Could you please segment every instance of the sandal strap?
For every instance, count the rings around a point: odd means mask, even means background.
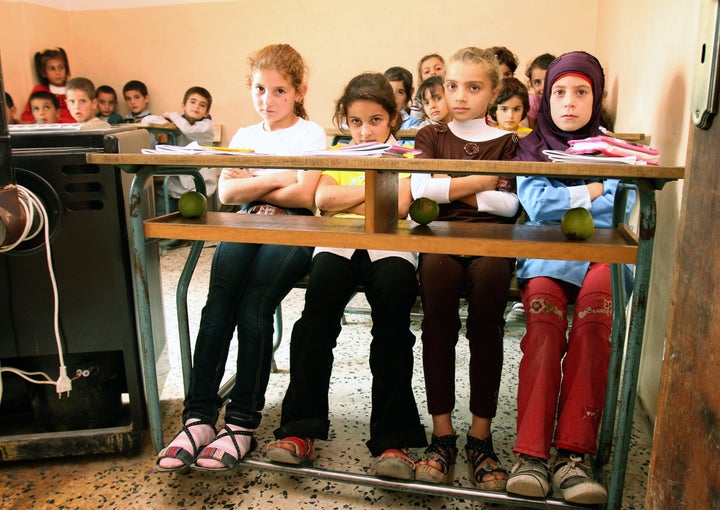
[[[491,436],[485,439],[481,439],[468,435],[465,449],[468,461],[472,465],[475,481],[480,482],[485,475],[491,473],[508,473],[501,465],[498,457],[494,450]]]
[[[426,449],[423,456],[423,460],[431,460],[439,464],[443,473],[447,473],[451,465],[455,463],[458,450],[456,446],[457,435],[447,435],[438,437],[433,434],[430,445]]]
[[[197,458],[200,459],[212,459],[220,462],[230,469],[234,468],[238,463],[242,457],[254,450],[257,445],[253,430],[233,430],[226,425],[217,435],[215,440],[230,436],[237,458],[227,451],[220,448],[207,446],[201,451]],[[241,455],[241,450],[235,436],[251,436],[252,439],[248,449],[243,456]]]
[[[193,450],[192,452],[188,452],[193,458],[199,453],[199,449],[193,436],[189,429],[194,426],[205,425],[212,427],[214,433],[215,431],[214,426],[204,421],[195,421],[188,424],[184,424],[180,430],[173,439],[173,441],[181,434],[185,434],[189,440]],[[176,457],[178,453],[177,449],[186,450],[180,447],[172,447],[168,446],[160,452],[159,456],[172,457]]]
[[[389,458],[396,459],[401,461],[405,464],[414,469],[416,462],[409,457],[409,448],[394,449],[396,448],[391,448],[382,452],[382,454],[378,457],[378,461]]]
[[[273,444],[285,449],[293,452],[297,457],[309,458],[312,456],[314,445],[314,439],[310,438],[310,439],[303,438],[296,436],[288,436],[274,442]]]

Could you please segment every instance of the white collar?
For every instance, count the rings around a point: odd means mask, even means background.
[[[502,136],[508,133],[497,128],[488,126],[484,118],[479,118],[466,121],[459,121],[454,119],[447,124],[452,133],[464,140],[476,142],[488,141]]]

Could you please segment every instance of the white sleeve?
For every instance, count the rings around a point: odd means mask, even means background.
[[[592,201],[590,198],[589,190],[587,186],[583,184],[584,185],[566,186],[569,193],[570,201],[570,208],[574,208],[581,207],[590,210],[592,207]]]
[[[517,195],[514,193],[503,191],[489,190],[476,193],[476,198],[479,212],[485,212],[494,214],[503,217],[513,217],[517,212],[519,208],[519,201]]]
[[[411,177],[411,191],[413,199],[424,197],[430,198],[438,203],[450,203],[449,192],[451,178],[433,178],[431,174],[421,173],[413,173]]]
[[[186,137],[192,141],[196,141],[202,145],[211,145],[213,137],[213,127],[211,119],[203,119],[191,124],[180,114],[176,112],[171,112],[168,115],[171,120]]]

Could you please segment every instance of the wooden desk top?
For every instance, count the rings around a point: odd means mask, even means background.
[[[676,180],[684,178],[684,167],[610,164],[527,162],[501,161],[481,161],[380,157],[273,156],[244,155],[202,155],[89,153],[86,158],[89,163],[118,165],[129,171],[136,171],[138,166],[228,167],[279,168],[360,170],[431,173],[473,173],[491,175],[534,175],[559,177],[645,179]]]

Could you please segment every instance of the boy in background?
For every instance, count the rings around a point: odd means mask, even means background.
[[[123,90],[123,96],[130,111],[125,117],[126,122],[138,122],[144,117],[150,115],[149,105],[150,99],[146,85],[142,82],[137,80],[131,80],[124,85]]]
[[[181,105],[182,113],[174,112],[165,112],[162,117],[157,115],[149,115],[142,119],[142,123],[161,124],[171,121],[180,132],[176,139],[177,145],[184,146],[196,141],[199,145],[208,146],[212,145],[214,132],[211,117],[209,113],[212,102],[212,97],[209,91],[203,87],[193,86],[186,90]],[[192,176],[184,175],[180,176],[168,176],[166,187],[169,199],[170,211],[164,211],[168,213],[177,210],[177,203],[182,194],[195,188]],[[205,182],[207,196],[213,195],[217,187],[217,170],[212,168],[201,168],[200,172]],[[161,211],[165,206],[157,208]]]
[[[12,98],[9,93],[5,92],[5,98],[6,112],[7,124],[16,124],[20,122],[16,119],[17,109]]]
[[[48,91],[42,90],[37,90],[30,95],[29,102],[31,113],[36,124],[49,124],[58,122],[60,111],[60,106],[59,101],[56,95]]]
[[[69,79],[66,85],[66,90],[67,106],[73,118],[80,123],[87,123],[89,122],[107,124],[95,116],[97,108],[97,100],[95,94],[95,87],[90,79],[79,77]]]
[[[110,124],[116,124],[124,122],[122,116],[116,112],[118,102],[116,92],[111,86],[105,85],[101,85],[96,89],[95,93],[97,100],[97,105],[98,111],[96,115],[98,118]]]

